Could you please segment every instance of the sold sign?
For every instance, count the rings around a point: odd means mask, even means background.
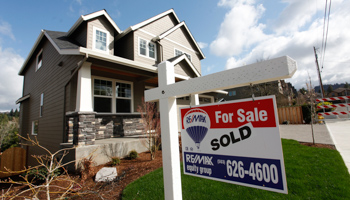
[[[287,188],[284,163],[276,109],[275,96],[269,96],[259,98],[225,102],[200,106],[190,107],[180,109],[182,126],[181,134],[184,163],[184,174],[191,175],[251,187],[283,193],[287,193]]]

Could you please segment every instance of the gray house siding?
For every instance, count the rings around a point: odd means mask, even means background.
[[[121,57],[126,58],[132,60],[134,60],[134,48],[133,50],[134,44],[134,39],[133,41],[134,36],[133,32],[132,32],[128,34],[115,42],[115,55]]]
[[[52,151],[57,151],[59,148],[59,143],[63,141],[64,125],[64,87],[68,80],[71,74],[71,71],[76,67],[78,62],[82,59],[82,56],[61,56],[47,39],[45,38],[39,46],[38,51],[42,48],[43,50],[43,56],[42,65],[39,70],[35,71],[36,65],[36,59],[33,59],[28,63],[29,66],[26,71],[25,74],[23,93],[26,94],[30,93],[31,96],[29,100],[25,100],[20,107],[25,107],[21,110],[22,120],[23,124],[21,128],[21,134],[25,136],[29,133],[31,136],[32,121],[37,120],[39,121],[38,132],[37,138],[45,147]],[[44,93],[43,112],[42,116],[40,118],[40,99],[41,93]],[[29,155],[40,153],[29,147]],[[57,66],[62,61],[64,66]],[[36,54],[32,57],[36,58]]]
[[[88,21],[87,26],[87,48],[89,49],[93,49],[93,27],[97,27],[98,28],[106,31],[109,32],[109,42],[107,45],[109,52],[110,55],[114,55],[114,29],[110,24],[108,20],[104,17],[99,17]]]
[[[75,30],[71,37],[78,42],[81,46],[86,48],[87,46],[87,24],[88,23],[84,22],[79,26],[80,27],[76,29],[78,30]]]
[[[201,72],[201,67],[199,54],[197,49],[195,45],[187,32],[184,27],[181,27],[170,34],[163,40],[168,41],[173,44],[173,48],[168,50],[172,51],[173,52],[168,52],[166,53],[171,53],[167,56],[174,56],[174,52],[175,52],[174,48],[191,55],[192,62],[195,66],[200,74]],[[178,44],[174,44],[172,41],[176,41]],[[177,45],[179,44],[182,44],[181,45]]]

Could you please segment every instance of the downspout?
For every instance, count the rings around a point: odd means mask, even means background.
[[[160,55],[161,53],[160,58],[160,62],[164,61],[163,60],[163,47],[160,42],[160,40],[157,40],[156,43],[159,44],[160,50]]]
[[[82,66],[86,61],[88,58],[88,54],[86,53],[83,59],[77,63],[77,66],[66,83],[64,87],[64,102],[63,107],[64,105],[63,120],[63,130],[66,131],[66,89],[67,85],[71,82],[72,79]],[[61,142],[66,143],[68,139],[65,133],[63,139],[63,141]]]
[[[160,48],[159,47],[160,51],[160,62],[159,62],[160,64],[163,60],[163,47],[161,43],[160,42],[161,38],[160,40],[159,36],[156,37],[151,40],[152,42],[156,42],[159,46]]]

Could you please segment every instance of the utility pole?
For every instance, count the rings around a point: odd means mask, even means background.
[[[322,97],[323,99],[325,96],[324,90],[323,86],[320,72],[319,67],[318,59],[316,51],[316,49],[314,46],[315,61],[318,74],[320,85]]]

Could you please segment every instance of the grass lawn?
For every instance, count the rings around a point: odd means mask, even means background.
[[[350,176],[346,167],[338,151],[322,148],[317,148],[300,145],[297,141],[282,139],[283,148],[288,190],[288,194],[283,194],[225,183],[186,175],[182,175],[182,181],[183,199],[268,199],[350,199]],[[123,193],[123,199],[164,199],[162,168],[150,173],[127,186]]]

